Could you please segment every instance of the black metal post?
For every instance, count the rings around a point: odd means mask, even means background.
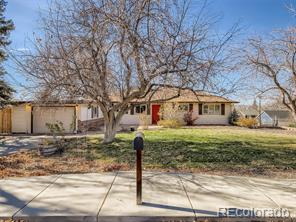
[[[137,203],[138,205],[142,204],[142,150],[137,150],[136,153],[136,189],[137,199]]]
[[[133,147],[135,151],[136,149],[136,201],[138,205],[142,204],[142,151],[144,147],[144,135],[142,132],[138,132],[133,142]]]

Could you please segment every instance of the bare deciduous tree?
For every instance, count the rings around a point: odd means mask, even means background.
[[[249,42],[249,49],[244,51],[247,61],[247,63],[252,70],[257,76],[258,82],[262,82],[261,86],[269,90],[276,90],[281,97],[281,100],[285,107],[290,110],[296,121],[296,49],[296,28],[288,28],[290,29],[277,31],[264,40],[260,38],[258,39],[251,39]]]
[[[130,102],[136,99],[143,99],[152,90],[157,90],[158,87],[170,85],[179,88],[205,88],[210,85],[212,77],[216,79],[215,68],[225,62],[223,51],[235,32],[234,28],[220,39],[213,38],[210,32],[211,23],[201,13],[194,19],[188,19],[188,10],[189,4],[185,1],[163,0],[66,0],[61,2],[57,1],[52,5],[49,12],[43,19],[42,37],[37,37],[33,40],[34,50],[13,56],[19,68],[31,78],[42,91],[42,98],[49,96],[59,98],[68,97],[87,98],[98,104],[103,114],[105,122],[105,131],[104,142],[112,142],[116,134],[116,130],[123,115],[131,107]]]

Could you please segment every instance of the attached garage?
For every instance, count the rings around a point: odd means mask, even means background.
[[[97,105],[89,107],[90,101],[86,100],[65,100],[63,101],[47,101],[47,103],[28,101],[15,101],[10,105],[4,108],[0,109],[0,134],[3,133],[9,134],[10,133],[41,134],[50,134],[50,131],[46,125],[49,123],[54,124],[61,121],[66,133],[76,133],[79,131],[78,127],[78,123],[83,124],[83,126],[87,128],[96,129],[101,126],[102,119]]]
[[[47,106],[33,106],[32,111],[32,115],[33,119],[32,124],[33,128],[32,133],[48,133],[50,132],[46,125],[46,123],[55,123],[58,121],[62,122],[66,133],[70,133],[74,131],[73,126],[75,129],[76,121],[76,107],[74,106],[51,106],[53,107]]]

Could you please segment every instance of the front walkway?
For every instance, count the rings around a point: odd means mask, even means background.
[[[296,213],[296,180],[277,180],[242,177],[233,177],[213,176],[197,174],[177,174],[145,172],[143,176],[143,205],[136,205],[135,188],[135,172],[120,172],[116,173],[86,174],[59,175],[40,177],[19,178],[0,180],[0,217],[16,219],[30,219],[29,221],[153,221],[189,221],[209,219],[208,221],[234,221],[243,220],[231,217],[221,217],[227,208],[231,208],[229,212],[229,216],[240,216],[242,213],[259,216],[265,209],[269,210],[266,216],[271,216],[271,210],[288,209],[290,216],[286,221],[295,221]],[[260,221],[273,219],[269,217],[261,217]],[[245,221],[250,221],[255,218],[244,218]],[[289,216],[285,211],[283,216]],[[217,211],[221,213],[218,219]]]

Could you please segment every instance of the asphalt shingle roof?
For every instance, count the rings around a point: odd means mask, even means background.
[[[205,92],[199,91],[194,91],[194,92],[188,89],[184,89],[168,88],[163,88],[156,91],[151,92],[145,97],[146,98],[133,100],[132,102],[143,102],[147,101],[156,102],[166,101],[184,103],[194,102],[207,103],[240,103],[238,102],[221,96],[210,94]],[[118,101],[118,97],[116,100]]]

